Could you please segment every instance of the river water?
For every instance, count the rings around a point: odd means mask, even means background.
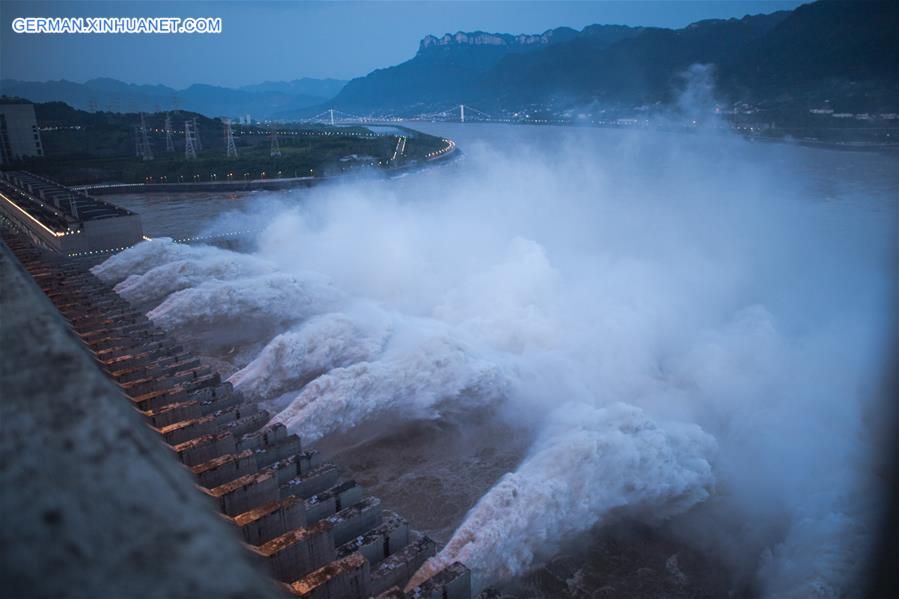
[[[447,548],[441,557],[461,560],[475,571],[476,586],[493,585],[519,597],[805,595],[813,588],[840,593],[847,589],[876,531],[877,489],[890,406],[878,381],[895,363],[896,252],[899,182],[897,156],[749,142],[712,130],[691,135],[643,131],[483,124],[415,123],[410,126],[457,141],[462,159],[390,180],[362,176],[309,189],[237,194],[156,194],[115,196],[110,199],[140,214],[149,236],[182,238],[241,233],[240,250],[129,250],[111,281],[133,274],[122,292],[235,381],[385,502]]]

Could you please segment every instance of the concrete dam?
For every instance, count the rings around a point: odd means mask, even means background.
[[[76,596],[134,592],[145,583],[163,595],[290,596],[328,599],[402,598],[467,599],[471,596],[470,571],[457,561],[413,589],[403,590],[410,578],[437,549],[434,540],[412,529],[401,515],[386,510],[355,481],[342,479],[340,469],[279,424],[269,424],[270,415],[250,402],[87,270],[88,263],[50,245],[36,243],[33,232],[8,219],[0,228],[3,287],[11,302],[3,340],[22,349],[3,369],[11,383],[4,421],[20,433],[8,437],[2,448],[5,462],[16,465],[3,473],[3,485],[17,485],[19,522],[4,534],[6,548],[20,556],[23,565],[8,589],[30,595]],[[46,542],[63,552],[58,558],[30,529],[49,530]],[[181,545],[202,540],[201,548],[177,558]],[[27,452],[35,463],[16,461],[13,454]],[[137,556],[119,565],[117,553]],[[71,440],[64,431],[87,429]],[[41,576],[45,568],[55,568],[54,577]],[[194,527],[188,534],[177,526]],[[113,439],[99,443],[114,430]]]

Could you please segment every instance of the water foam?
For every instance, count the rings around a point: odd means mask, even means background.
[[[230,382],[248,397],[260,400],[266,400],[289,391],[296,391],[311,380],[336,368],[346,367],[360,362],[374,360],[383,350],[391,333],[391,327],[383,312],[373,308],[360,308],[349,312],[329,313],[313,317],[297,328],[278,335],[268,343],[251,363],[230,377]]]
[[[226,323],[239,324],[243,329],[251,328],[252,322],[287,323],[299,321],[339,305],[341,294],[320,277],[305,278],[285,273],[274,273],[231,280],[206,280],[192,287],[173,293],[147,314],[150,319],[167,329],[222,325]]]
[[[534,566],[541,559],[552,556],[562,542],[603,522],[611,514],[625,510],[655,521],[683,512],[709,496],[714,482],[711,463],[715,449],[714,438],[692,425],[659,425],[637,408],[620,403],[598,408],[581,404],[567,404],[554,411],[528,457],[514,473],[507,474],[475,505],[443,550],[423,566],[406,587],[412,588],[456,560],[471,567],[475,591],[492,582],[505,580]]]
[[[869,421],[883,409],[869,383],[877,378],[892,291],[887,289],[888,226],[850,186],[833,186],[837,201],[817,205],[819,185],[803,171],[831,154],[741,143],[724,135],[655,136],[651,134],[544,130],[564,140],[554,146],[471,149],[466,172],[406,179],[401,190],[358,181],[312,191],[316,201],[275,214],[253,257],[242,257],[154,240],[114,256],[93,271],[151,306],[150,318],[187,336],[199,329],[233,328],[268,344],[232,381],[259,400],[283,395],[289,402],[275,418],[310,440],[374,420],[437,417],[447,409],[495,403],[507,408],[503,414],[538,428],[531,456],[479,502],[434,566],[456,558],[475,569],[477,584],[514,575],[540,562],[546,551],[624,509],[650,520],[683,512],[687,542],[703,545],[770,595],[840,594],[850,587],[861,549],[870,539],[870,460]],[[839,159],[863,169],[871,157],[846,155]],[[702,502],[715,480],[716,502]]]
[[[147,270],[140,274],[132,274],[115,286],[115,291],[128,301],[137,305],[158,303],[172,293],[200,284],[207,280],[225,281],[257,276],[261,274],[274,272],[274,267],[262,260],[248,255],[224,251],[217,248],[202,247],[190,249],[183,258],[162,263]]]
[[[444,401],[461,400],[471,407],[499,399],[504,395],[506,380],[500,367],[478,355],[471,347],[448,333],[445,327],[424,321],[414,326],[407,326],[393,337],[380,358],[333,369],[308,383],[287,408],[276,415],[274,421],[282,423],[305,439],[313,441],[333,432],[343,432],[374,418],[392,415],[402,419],[431,418],[439,414],[439,404]]]

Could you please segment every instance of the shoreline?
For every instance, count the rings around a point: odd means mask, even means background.
[[[94,185],[76,185],[71,188],[94,195],[105,195],[143,193],[167,193],[212,192],[274,191],[304,187],[310,187],[341,179],[354,173],[343,173],[339,175],[299,177],[291,178],[242,180],[234,181],[182,182],[178,183],[114,183]],[[416,161],[399,167],[369,171],[388,178],[425,169],[435,165],[449,162],[459,157],[461,152],[453,140],[447,139],[448,145],[440,154],[421,161]]]
[[[721,128],[736,134],[748,141],[757,141],[769,143],[778,143],[824,149],[842,150],[862,152],[899,153],[899,143],[880,144],[856,141],[838,142],[796,138],[792,137],[773,137],[745,135],[735,128]],[[643,130],[662,131],[668,133],[689,133],[696,130],[688,128],[652,127],[641,127],[624,125],[568,122],[526,122],[504,121],[469,121],[464,124],[480,125],[493,125],[572,128],[606,129],[620,131],[638,131]],[[399,123],[427,123],[432,124],[447,123],[455,125],[463,124],[455,121],[430,121],[400,120]]]

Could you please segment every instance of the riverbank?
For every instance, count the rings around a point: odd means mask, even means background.
[[[185,182],[171,183],[118,183],[78,186],[73,188],[95,195],[127,194],[136,193],[238,192],[249,191],[274,191],[313,186],[347,177],[346,172],[335,175],[294,177],[288,178]],[[452,161],[461,155],[454,141],[445,138],[446,147],[427,156],[421,161],[414,161],[396,167],[374,170],[389,178],[428,168],[437,164]]]
[[[552,127],[580,129],[598,129],[620,131],[651,131],[667,133],[684,134],[695,133],[698,129],[694,127],[653,126],[644,124],[635,124],[597,123],[556,120],[515,121],[511,120],[471,121],[466,123],[443,121],[421,121],[409,120],[399,122],[420,128],[422,124],[481,125]],[[824,140],[806,137],[798,137],[789,134],[777,135],[767,135],[751,132],[748,127],[733,126],[719,128],[733,133],[751,141],[760,141],[770,143],[778,143],[816,148],[865,152],[899,153],[899,142],[885,143],[854,140]],[[895,129],[895,135],[899,140],[899,129]]]

